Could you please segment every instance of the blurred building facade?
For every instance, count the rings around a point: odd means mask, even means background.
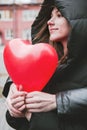
[[[20,38],[25,41],[28,42],[30,39],[31,41],[31,26],[34,20],[37,15],[40,8],[40,6],[43,0],[22,0],[24,1],[20,0],[0,0],[0,45],[4,45],[9,42],[9,40],[13,39],[14,38]]]

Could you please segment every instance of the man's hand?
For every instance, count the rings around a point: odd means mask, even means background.
[[[26,107],[27,111],[32,113],[33,112],[45,112],[50,111],[56,108],[56,96],[55,95],[42,92],[34,91],[35,92],[31,92],[27,94],[25,99]]]

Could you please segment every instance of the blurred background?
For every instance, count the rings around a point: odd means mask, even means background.
[[[3,87],[8,76],[8,74],[4,65],[3,58],[3,51],[6,44],[12,39],[17,38],[21,38],[26,44],[30,44],[31,42],[31,26],[38,13],[40,9],[40,6],[43,1],[44,0],[0,0],[0,130],[13,130],[7,123],[5,117],[5,113],[7,109],[5,101],[5,99],[2,94]]]

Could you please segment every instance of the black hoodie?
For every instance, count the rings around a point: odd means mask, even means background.
[[[45,22],[45,25],[50,17],[50,15],[52,10],[51,6],[56,6],[63,16],[67,19],[70,24],[72,28],[72,30],[70,34],[68,42],[68,46],[69,54],[67,62],[59,66],[53,76],[50,80],[46,86],[43,91],[45,91],[49,93],[54,93],[56,94],[57,102],[57,109],[58,123],[61,127],[57,130],[87,130],[87,124],[86,126],[87,116],[87,50],[86,52],[87,44],[87,0],[45,0],[42,5],[42,7],[37,17],[32,26],[32,38],[33,44],[40,42],[48,42],[48,41],[47,37],[45,41],[41,40],[41,38],[37,39],[34,39],[42,27]],[[44,35],[48,35],[48,29],[46,28],[43,33],[42,38]],[[12,124],[9,119],[8,121],[10,125]],[[8,82],[7,81],[6,86],[8,86]],[[3,91],[5,95],[6,93],[7,92]],[[41,22],[39,21],[43,21],[43,23]]]

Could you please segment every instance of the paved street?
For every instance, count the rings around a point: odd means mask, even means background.
[[[5,99],[4,98],[0,98],[0,130],[15,130],[11,128],[7,123],[5,118],[5,114],[7,109],[5,102]]]
[[[4,87],[3,86],[6,80],[7,76],[7,72],[5,68],[3,58],[3,54],[4,46],[0,46],[0,87]]]
[[[0,99],[0,130],[13,130],[7,123],[5,118],[5,114],[7,109],[5,102],[5,98],[3,97],[1,98]],[[4,46],[0,46],[0,88],[3,88],[4,85],[8,75],[4,65],[3,58],[3,54]],[[1,95],[1,94],[0,93],[0,95]]]

